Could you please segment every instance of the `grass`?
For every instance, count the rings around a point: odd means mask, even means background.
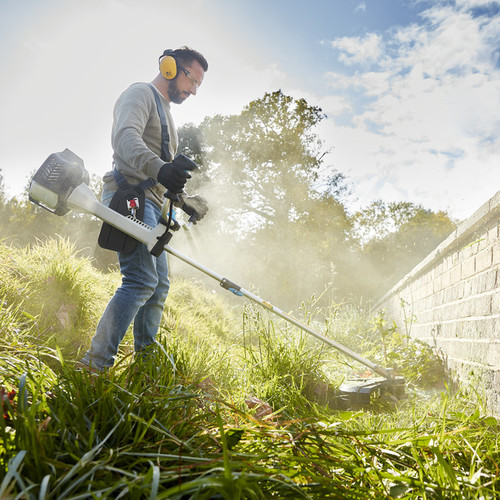
[[[392,406],[376,399],[368,410],[337,410],[328,404],[347,370],[361,370],[319,343],[248,304],[242,313],[225,307],[223,300],[189,281],[174,280],[158,343],[143,356],[135,358],[127,340],[116,365],[102,375],[72,369],[78,350],[85,348],[117,277],[101,275],[62,241],[50,241],[38,249],[20,251],[0,246],[0,252],[12,256],[1,264],[3,301],[0,310],[0,383],[4,417],[0,419],[0,497],[33,499],[122,498],[224,499],[311,498],[351,499],[408,498],[498,498],[499,489],[499,423],[487,413],[480,396],[467,387],[454,391],[433,386],[434,377],[443,370],[442,358],[401,336],[383,317],[371,318],[346,306],[335,306],[325,313],[314,309],[314,301],[304,305],[304,320],[322,325],[329,335],[345,336],[357,349],[391,363],[410,379],[408,399]],[[53,282],[41,276],[54,276],[74,305],[80,324],[68,333],[55,314],[51,316],[41,298]],[[93,290],[102,277],[105,288]],[[18,286],[22,286],[25,294],[15,294]],[[78,300],[91,301],[84,308]]]

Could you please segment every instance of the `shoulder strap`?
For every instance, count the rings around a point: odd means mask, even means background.
[[[129,185],[122,173],[118,171],[115,165],[112,172],[114,178],[118,185],[120,189],[124,190],[126,189],[130,189],[132,186]],[[156,180],[150,177],[137,185],[132,187],[136,188],[134,189],[146,190],[154,186],[157,182]]]
[[[160,98],[156,89],[150,82],[148,85],[152,90],[156,103],[158,113],[160,118],[161,126],[161,136],[162,140],[161,151],[161,159],[166,162],[171,161],[171,156],[168,148],[169,140],[168,126],[166,121],[166,117],[164,111]],[[114,167],[112,172],[115,180],[121,189],[128,189],[130,186],[123,175]],[[156,180],[150,177],[134,187],[144,190],[146,190],[154,186],[157,182]]]
[[[161,135],[162,139],[161,154],[161,159],[166,162],[171,161],[171,156],[168,148],[169,140],[170,140],[168,131],[168,127],[164,111],[158,92],[154,86],[150,83],[148,83],[152,90],[156,103],[158,113],[160,118],[161,126]]]
[[[112,171],[113,175],[113,176],[120,189],[128,189],[129,185],[122,173],[118,171],[118,170],[115,165]]]

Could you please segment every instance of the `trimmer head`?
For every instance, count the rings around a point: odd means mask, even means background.
[[[395,402],[406,399],[405,386],[405,379],[401,377],[388,378],[380,377],[367,378],[358,377],[354,378],[350,378],[343,382],[339,388],[340,396],[345,406],[354,409],[368,407],[371,402],[372,395],[391,402]]]
[[[51,154],[45,161],[32,178],[29,189],[29,199],[34,203],[44,208],[57,215],[65,215],[70,209],[67,205],[67,200],[74,188],[83,183],[88,185],[89,181],[89,175],[84,166],[83,160],[71,151],[68,148],[63,151]]]

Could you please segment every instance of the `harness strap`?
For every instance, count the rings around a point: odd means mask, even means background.
[[[168,146],[170,140],[166,118],[165,114],[158,92],[154,86],[150,82],[148,84],[152,90],[156,103],[158,113],[160,118],[161,126],[161,136],[162,140],[161,144],[161,159],[166,162],[171,162],[171,155]]]
[[[161,126],[161,159],[166,162],[171,162],[171,155],[168,146],[170,138],[169,136],[168,127],[165,114],[160,98],[156,89],[150,82],[148,84],[152,91],[155,99],[158,113],[160,118]],[[119,172],[115,166],[112,171],[114,178],[120,189],[128,189],[131,187],[121,172]],[[151,177],[134,186],[135,187],[144,191],[154,186],[158,182]]]
[[[134,186],[131,186],[121,172],[120,173],[116,167],[114,167],[112,172],[115,180],[118,184],[119,188],[123,190],[133,188],[145,191],[146,190],[154,186],[158,182],[151,177],[145,180]]]

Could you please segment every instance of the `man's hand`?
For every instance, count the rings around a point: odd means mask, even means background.
[[[182,191],[187,181],[191,176],[189,172],[194,170],[199,167],[195,163],[184,155],[180,154],[175,157],[173,161],[169,163],[165,163],[160,169],[158,174],[157,179],[167,190],[173,193],[178,193]]]
[[[207,214],[208,210],[208,204],[206,200],[201,196],[197,195],[191,196],[182,196],[182,201],[184,202],[180,207],[186,214],[190,216],[189,221],[195,224],[202,219]]]

